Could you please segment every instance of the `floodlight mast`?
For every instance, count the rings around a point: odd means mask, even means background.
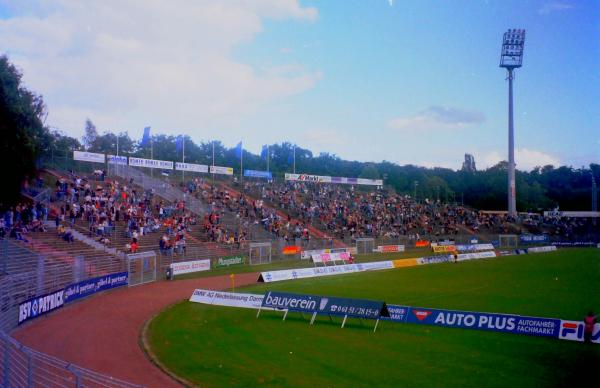
[[[525,36],[525,29],[510,29],[504,34],[501,53],[500,66],[507,69],[508,73],[509,88],[508,125],[508,151],[509,155],[508,168],[508,215],[515,218],[517,214],[516,207],[516,192],[515,171],[514,148],[514,134],[513,111],[513,70],[522,66],[523,51]]]

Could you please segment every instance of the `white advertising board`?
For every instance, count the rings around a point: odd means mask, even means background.
[[[104,154],[88,152],[74,151],[73,154],[73,159],[79,161],[84,161],[98,163],[105,163],[105,156]]]
[[[210,262],[210,259],[201,260],[173,263],[169,265],[173,271],[173,275],[178,275],[183,274],[203,271],[210,270]]]
[[[176,162],[175,165],[175,170],[181,171],[185,171],[203,173],[207,173],[208,171],[208,165],[204,165],[187,163]]]
[[[239,293],[224,292],[211,290],[200,289],[196,289],[188,301],[199,303],[222,306],[260,309],[264,295],[257,294]]]
[[[233,175],[233,168],[229,167],[217,166],[210,166],[209,171],[211,173],[216,174],[229,175]]]

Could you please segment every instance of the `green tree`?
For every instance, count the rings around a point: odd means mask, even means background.
[[[97,140],[98,136],[98,132],[95,125],[94,125],[92,121],[88,118],[85,123],[85,133],[82,139],[84,147],[86,151],[91,151],[95,141]]]
[[[44,144],[48,146],[51,141],[50,133],[44,128],[42,119],[45,115],[45,107],[42,97],[28,90],[21,84],[22,75],[10,61],[6,55],[0,57],[0,164],[3,168],[3,190],[0,190],[0,203],[4,206],[12,205],[19,200],[21,184],[26,177],[32,177],[35,172],[35,159],[42,151]]]

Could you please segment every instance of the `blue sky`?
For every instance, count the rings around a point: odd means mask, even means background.
[[[473,153],[480,168],[506,158],[507,86],[504,70],[498,67],[501,34],[508,28],[526,28],[524,67],[517,70],[515,86],[516,167],[526,169],[549,163],[579,166],[600,162],[600,1],[308,1],[200,2],[176,1],[164,4],[131,0],[98,2],[0,2],[0,38],[8,55],[23,71],[27,86],[43,94],[49,107],[48,123],[71,135],[81,136],[86,116],[93,120],[101,130],[126,131],[140,138],[143,126],[152,125],[154,132],[189,135],[196,140],[217,139],[232,147],[241,139],[247,149],[257,153],[263,143],[289,140],[317,152],[330,152],[349,159],[459,168],[464,152]]]

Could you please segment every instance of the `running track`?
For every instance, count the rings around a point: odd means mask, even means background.
[[[229,275],[169,282],[161,281],[145,285],[111,291],[94,296],[68,306],[46,317],[42,317],[11,333],[18,341],[32,348],[94,371],[148,387],[178,387],[178,384],[147,359],[139,344],[141,329],[146,321],[170,304],[189,298],[195,288],[222,290],[230,286]],[[236,274],[236,285],[242,286],[255,283],[259,273]]]

